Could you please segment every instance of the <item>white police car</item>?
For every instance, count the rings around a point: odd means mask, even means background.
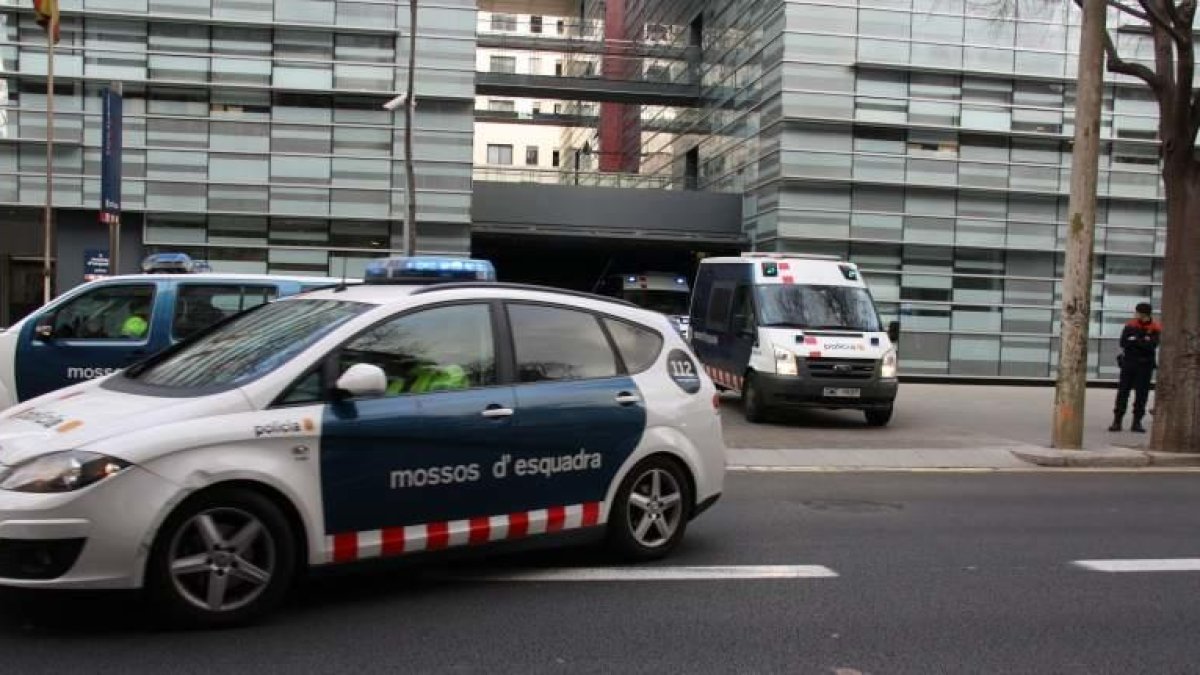
[[[120,373],[39,397],[0,414],[0,585],[65,588],[145,588],[170,615],[201,625],[239,623],[256,617],[280,600],[293,577],[305,568],[589,530],[633,560],[660,557],[675,548],[690,520],[721,494],[725,460],[714,386],[665,317],[615,300],[541,288],[475,281],[495,277],[485,261],[409,259],[386,260],[368,270],[368,283],[290,297],[257,307]],[[426,285],[393,285],[416,276]]]

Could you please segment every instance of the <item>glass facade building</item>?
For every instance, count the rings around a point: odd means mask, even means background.
[[[54,199],[63,236],[70,236],[72,219],[94,222],[99,201],[101,129],[100,88],[120,81],[124,95],[124,220],[138,225],[144,250],[186,251],[225,271],[359,275],[363,261],[400,246],[405,210],[403,109],[390,113],[381,106],[406,86],[410,27],[408,0],[62,0],[62,39],[56,49]],[[474,0],[429,0],[422,3],[417,33],[415,140],[419,250],[461,254],[469,251],[476,12]],[[0,128],[0,204],[7,206],[5,228],[38,228],[45,187],[46,38],[27,2],[0,2],[5,97]]]
[[[654,170],[679,177],[695,171],[700,189],[742,193],[746,244],[762,251],[834,254],[854,259],[865,271],[883,313],[905,325],[901,351],[905,373],[938,376],[1046,378],[1054,374],[1071,160],[1079,15],[1069,4],[1021,5],[1018,17],[998,17],[995,4],[953,0],[627,0],[625,31],[682,46],[700,42],[703,110],[675,116],[681,123],[652,140],[653,148],[673,147],[673,161]],[[1157,110],[1148,90],[1138,82],[1107,73],[1103,114],[1091,356],[1092,377],[1114,378],[1117,338],[1137,301],[1159,301],[1165,218],[1155,139]],[[1152,54],[1148,33],[1113,10],[1109,18],[1124,57],[1147,60]],[[604,11],[604,2],[588,2],[594,16]]]
[[[885,317],[903,321],[903,370],[912,375],[1041,378],[1053,377],[1072,140],[1078,15],[1068,4],[1021,3],[1019,16],[998,17],[994,3],[931,0],[421,0],[418,29],[416,136],[418,247],[425,253],[467,253],[472,243],[472,179],[491,182],[549,175],[551,182],[700,190],[739,196],[743,218],[728,225],[750,250],[844,255],[863,267]],[[61,234],[106,240],[96,219],[100,184],[100,88],[119,81],[125,92],[124,210],[142,251],[182,249],[226,271],[357,274],[366,260],[400,247],[405,210],[403,113],[381,109],[406,83],[409,0],[63,0],[62,40],[56,53],[55,197]],[[1110,74],[1105,87],[1091,353],[1093,378],[1115,378],[1116,337],[1136,301],[1159,301],[1165,218],[1157,157],[1155,104],[1142,84]],[[26,1],[0,0],[0,229],[35,256],[45,186],[46,39]],[[697,86],[696,107],[642,101],[477,95],[477,76],[515,71],[578,77],[581,64],[596,78]],[[475,123],[525,115],[564,125],[559,148],[512,127],[512,140],[480,134]],[[1149,59],[1149,35],[1114,10],[1108,19],[1125,58]],[[497,173],[497,165],[523,162],[547,170]]]

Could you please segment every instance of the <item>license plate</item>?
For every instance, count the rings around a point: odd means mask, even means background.
[[[857,388],[841,388],[825,387],[822,394],[826,397],[849,398],[859,398],[861,395],[861,389]]]

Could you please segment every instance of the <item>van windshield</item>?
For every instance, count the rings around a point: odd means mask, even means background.
[[[876,332],[881,330],[879,318],[870,295],[865,288],[845,286],[792,285],[761,285],[756,287],[756,297],[762,325],[806,329],[837,329]]]
[[[127,377],[147,385],[185,389],[237,386],[268,373],[291,359],[304,349],[352,318],[370,309],[373,305],[344,301],[314,300],[291,300],[267,304],[241,314],[183,344],[172,352],[126,371]]]

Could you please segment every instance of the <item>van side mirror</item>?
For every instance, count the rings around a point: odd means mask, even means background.
[[[901,332],[901,325],[899,321],[893,321],[888,324],[887,333],[889,339],[894,345],[898,345]]]
[[[377,366],[370,364],[360,363],[352,366],[338,378],[335,387],[335,393],[340,397],[346,398],[380,396],[386,393],[387,387],[387,378],[383,370]]]
[[[55,337],[52,319],[50,322],[38,323],[34,329],[34,333],[38,339],[47,342],[52,341]]]

